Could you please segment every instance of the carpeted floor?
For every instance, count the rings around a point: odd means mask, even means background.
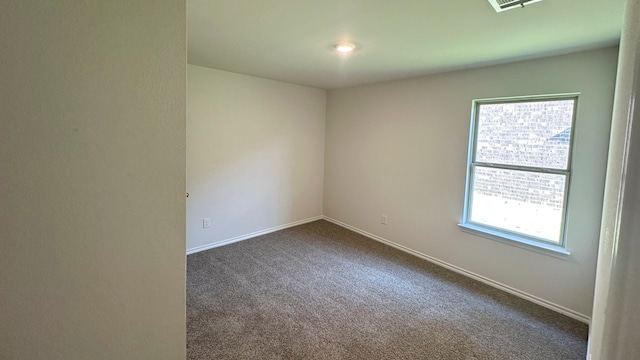
[[[187,275],[187,351],[189,359],[309,359],[515,359],[520,360],[585,359],[588,327],[579,322],[374,241],[325,221],[311,223],[188,256]]]

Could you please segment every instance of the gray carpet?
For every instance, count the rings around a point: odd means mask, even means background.
[[[325,221],[311,223],[188,256],[187,275],[187,351],[189,359],[517,359],[581,359],[585,359],[588,327],[579,322],[374,241]]]

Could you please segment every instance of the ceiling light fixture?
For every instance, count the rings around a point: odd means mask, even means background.
[[[347,53],[351,52],[355,49],[355,45],[351,43],[345,42],[340,42],[335,45],[335,50],[342,53]]]

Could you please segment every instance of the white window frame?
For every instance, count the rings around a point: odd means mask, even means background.
[[[566,246],[566,228],[572,173],[572,163],[574,139],[579,97],[580,93],[560,94],[482,99],[473,100],[472,106],[468,153],[463,219],[459,225],[462,229],[481,236],[546,253],[550,252],[563,257],[569,255]],[[476,161],[477,130],[479,118],[479,109],[481,105],[549,101],[556,100],[574,100],[569,144],[567,165],[566,169],[557,169],[538,167],[496,164]],[[478,166],[489,168],[533,172],[547,174],[557,174],[566,176],[561,223],[561,231],[558,243],[526,234],[516,232],[505,229],[471,221],[471,213],[473,202],[474,167]]]

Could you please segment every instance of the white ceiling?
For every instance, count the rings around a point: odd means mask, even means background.
[[[566,53],[617,44],[620,36],[624,0],[545,0],[522,8],[496,13],[486,0],[188,0],[188,62],[192,64],[282,81],[329,89],[410,77],[451,70]],[[337,53],[331,49],[336,42],[347,40],[359,46],[356,51],[347,55]]]

